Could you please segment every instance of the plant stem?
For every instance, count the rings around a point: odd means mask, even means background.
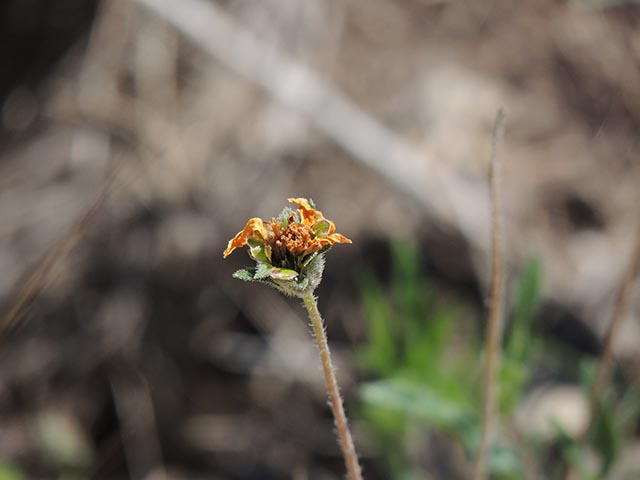
[[[500,362],[503,315],[504,280],[502,225],[502,209],[501,162],[497,152],[497,143],[503,132],[505,119],[504,111],[500,109],[497,113],[493,131],[491,157],[490,185],[491,227],[491,246],[492,264],[486,352],[486,360],[483,384],[484,387],[480,442],[473,471],[473,480],[480,480],[485,479],[493,431],[494,416],[497,404],[498,388],[498,371]]]
[[[591,393],[591,416],[590,427],[588,432],[592,429],[597,417],[603,392],[608,379],[613,359],[613,348],[615,339],[619,331],[631,298],[636,279],[640,273],[640,227],[636,234],[635,244],[630,261],[629,265],[615,301],[614,308],[604,339],[595,380]]]
[[[613,361],[613,351],[614,343],[623,322],[625,312],[629,305],[637,278],[640,273],[640,225],[636,234],[635,242],[629,265],[616,297],[612,314],[604,338],[596,374],[590,397],[590,417],[589,426],[578,439],[582,445],[587,442],[595,427],[602,408],[601,404]],[[575,477],[574,467],[565,461],[561,478],[568,480]]]
[[[304,304],[308,312],[316,341],[318,346],[331,406],[333,413],[339,440],[350,480],[362,480],[362,475],[361,470],[350,431],[347,424],[347,419],[344,411],[342,399],[340,395],[335,375],[323,322],[313,293],[310,293],[303,297]]]

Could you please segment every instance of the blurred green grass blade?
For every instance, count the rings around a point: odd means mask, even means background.
[[[602,461],[600,475],[604,477],[611,467],[618,456],[623,442],[623,430],[617,414],[625,412],[614,411],[614,407],[611,402],[609,396],[605,394],[600,398],[600,403],[595,412],[596,417],[590,437],[591,443],[596,450],[600,454]],[[594,359],[584,359],[581,363],[580,367],[581,381],[583,386],[587,392],[592,390],[595,379],[598,362]],[[618,401],[616,407],[619,408],[621,402]]]
[[[426,286],[421,271],[421,261],[418,246],[413,242],[394,242],[392,245],[392,300],[397,312],[398,316],[408,321],[414,320],[418,317],[422,317],[426,310],[428,298]]]
[[[513,314],[519,317],[530,317],[535,314],[540,302],[542,269],[541,262],[537,259],[532,259],[526,265],[517,282],[514,293]]]
[[[519,361],[515,361],[508,357],[505,357],[500,367],[500,411],[502,415],[509,416],[515,410],[522,391],[522,387],[527,379],[528,371],[528,367]]]
[[[601,454],[602,464],[600,471],[600,475],[604,478],[620,453],[622,442],[622,433],[620,427],[616,422],[612,406],[608,402],[604,401],[598,409],[597,417],[592,434],[592,443],[596,450]]]
[[[507,339],[505,354],[513,360],[523,361],[527,359],[532,348],[531,337],[531,324],[540,306],[541,299],[542,266],[540,260],[534,259],[526,264],[516,283],[512,297],[510,333]]]
[[[403,379],[389,379],[365,384],[361,389],[361,395],[365,403],[405,415],[410,419],[422,421],[427,424],[442,428],[455,433],[464,438],[465,442],[471,440],[469,425],[474,422],[474,412],[467,408],[441,396],[437,391],[422,384]]]
[[[393,327],[391,307],[380,285],[369,276],[364,276],[361,280],[362,290],[362,298],[368,324],[368,341],[366,347],[360,350],[359,358],[364,367],[384,375],[390,374],[396,367],[397,360],[396,341],[396,335]]]
[[[26,480],[26,476],[17,468],[5,463],[0,463],[0,480]]]
[[[506,445],[498,444],[491,449],[489,460],[488,468],[492,475],[492,478],[503,480],[518,480],[526,478],[521,464],[515,451],[507,446]]]

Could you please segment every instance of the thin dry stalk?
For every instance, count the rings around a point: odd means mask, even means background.
[[[491,217],[492,223],[491,227],[492,235],[491,241],[492,263],[487,337],[486,360],[483,383],[484,387],[481,426],[481,437],[473,473],[473,480],[485,480],[489,453],[493,434],[493,427],[494,417],[497,405],[498,387],[498,371],[501,355],[501,344],[503,317],[504,277],[502,207],[502,162],[497,152],[498,142],[503,136],[505,120],[504,110],[500,109],[497,113],[493,129],[491,155],[490,182]]]
[[[624,315],[628,308],[631,299],[634,286],[640,272],[640,227],[639,225],[636,235],[634,250],[632,252],[629,266],[617,295],[612,314],[604,339],[595,380],[591,393],[590,405],[591,407],[591,422],[589,432],[592,428],[597,417],[601,401],[610,372],[613,361],[613,349],[616,337],[623,323]]]
[[[104,183],[95,200],[75,224],[71,228],[65,238],[52,247],[43,260],[39,263],[18,292],[16,300],[11,307],[0,319],[0,341],[12,329],[17,325],[25,309],[45,287],[51,273],[59,262],[71,251],[82,237],[90,223],[104,203],[107,197],[116,174],[112,174]]]
[[[347,420],[335,375],[335,370],[332,363],[328,344],[321,315],[318,309],[316,300],[311,292],[303,298],[304,304],[308,312],[314,334],[319,350],[320,356],[328,391],[330,403],[333,413],[340,444],[350,480],[362,480],[362,475],[357,455],[350,431],[347,424]]]

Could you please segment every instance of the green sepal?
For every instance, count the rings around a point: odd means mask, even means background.
[[[295,213],[295,211],[289,207],[285,207],[278,216],[277,219],[279,224],[282,229],[286,229],[288,226],[288,220],[289,216],[293,213]]]
[[[314,224],[311,228],[313,232],[315,237],[324,237],[329,234],[331,225],[329,221],[325,219],[322,219]]]
[[[270,263],[271,259],[270,248],[265,244],[263,240],[257,237],[252,237],[246,240],[249,247],[249,256],[258,262]]]
[[[315,290],[319,284],[322,278],[322,274],[324,267],[324,255],[316,254],[310,256],[308,264],[296,278],[292,280],[283,280],[271,279],[267,281],[278,290],[286,295],[302,298]]]
[[[277,268],[265,263],[258,263],[253,279],[256,280],[264,280],[270,278],[276,280],[284,280],[288,281],[296,279],[298,277],[298,273],[296,271],[287,269]]]
[[[273,267],[267,264],[263,263],[258,263],[255,272],[253,279],[256,280],[263,280],[270,277]]]
[[[301,266],[303,270],[308,266],[310,262],[320,254],[320,252],[315,252],[305,257],[301,264]]]
[[[331,245],[325,245],[318,251],[306,257],[303,261],[301,265],[303,270],[307,268],[312,261],[317,257],[327,252],[333,246]]]
[[[308,280],[308,285],[304,286],[306,290],[314,291],[321,282],[325,264],[325,256],[323,252],[329,249],[331,245],[328,245],[316,254],[305,266],[303,270],[304,274],[304,278]]]
[[[298,273],[294,270],[279,268],[272,268],[269,276],[275,280],[294,280],[298,277]]]
[[[304,265],[300,273],[293,270],[287,269],[277,268],[267,263],[262,263],[258,262],[256,267],[243,269],[236,271],[232,277],[245,281],[254,281],[270,285],[286,295],[302,298],[315,290],[321,281],[324,267],[324,256],[322,252],[328,250],[329,246],[322,250],[311,255],[305,260]]]

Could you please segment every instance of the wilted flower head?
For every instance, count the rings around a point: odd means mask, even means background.
[[[237,248],[247,245],[249,254],[257,263],[256,268],[240,270],[233,275],[237,278],[248,281],[260,281],[269,284],[290,295],[301,296],[314,290],[320,282],[324,265],[324,254],[334,243],[351,243],[351,240],[336,232],[334,223],[324,217],[311,201],[304,198],[289,198],[288,201],[296,205],[297,210],[287,207],[275,218],[265,221],[259,218],[251,218],[246,225],[229,243],[223,254],[225,258]]]

